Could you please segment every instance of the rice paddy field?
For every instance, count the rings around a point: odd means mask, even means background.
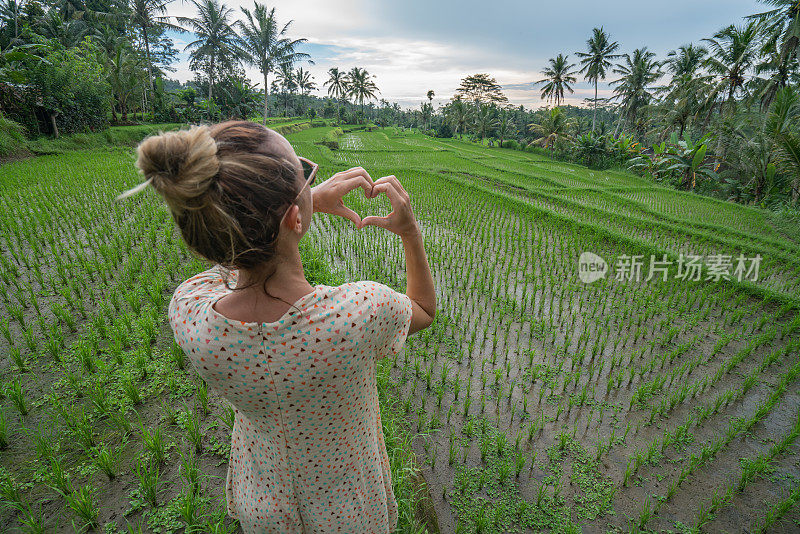
[[[375,178],[394,173],[411,195],[437,288],[438,312],[432,328],[410,336],[402,353],[378,363],[384,424],[401,511],[400,531],[419,531],[411,474],[417,465],[429,489],[428,502],[441,532],[793,532],[800,530],[800,314],[800,236],[764,211],[667,189],[624,171],[596,171],[550,160],[546,155],[495,148],[392,129],[338,131],[313,127],[286,135],[299,154],[320,163],[321,177],[362,165]],[[0,526],[11,532],[69,532],[88,528],[108,532],[237,532],[237,526],[225,514],[223,497],[232,410],[214,391],[208,390],[173,344],[165,307],[179,282],[206,267],[183,248],[166,209],[153,191],[121,204],[113,196],[138,182],[131,148],[77,150],[0,166],[0,381],[0,500]],[[348,221],[317,213],[303,250],[308,278],[322,284],[370,278],[404,291],[404,258],[400,238],[374,226],[358,230]],[[363,216],[389,212],[388,199],[368,200],[354,191],[344,202]],[[587,283],[580,257],[588,251],[606,262],[605,276]]]

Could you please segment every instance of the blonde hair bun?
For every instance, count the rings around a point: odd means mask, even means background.
[[[138,145],[136,165],[141,171],[146,179],[145,183],[134,189],[143,188],[148,182],[161,194],[174,213],[180,214],[187,210],[203,209],[206,204],[206,194],[214,183],[220,167],[220,163],[217,154],[217,144],[208,127],[195,125],[183,130],[163,132],[147,137]],[[132,190],[119,196],[127,196]]]

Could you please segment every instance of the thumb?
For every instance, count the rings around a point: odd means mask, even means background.
[[[387,217],[369,216],[362,219],[359,227],[362,228],[365,226],[370,225],[376,226],[389,229],[388,228],[389,223]]]

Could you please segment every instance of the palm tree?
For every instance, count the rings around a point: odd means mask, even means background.
[[[741,92],[744,88],[747,73],[752,67],[757,55],[757,46],[760,27],[759,23],[752,21],[743,26],[731,25],[719,31],[711,38],[703,39],[709,43],[711,55],[705,62],[705,66],[711,74],[720,77],[712,88],[708,99],[713,103],[720,95],[724,95],[723,100],[720,104],[720,112],[722,112],[726,104],[733,105],[736,92]]]
[[[307,96],[310,92],[312,90],[316,89],[316,85],[310,72],[306,71],[301,67],[296,70],[295,75],[295,81],[296,85],[300,92],[302,96]],[[302,108],[301,113],[302,115]]]
[[[196,66],[201,66],[205,68],[209,80],[208,100],[212,101],[216,69],[229,68],[235,65],[241,60],[247,57],[247,53],[242,47],[243,43],[230,22],[233,10],[219,4],[218,0],[189,0],[199,12],[195,18],[179,17],[179,21],[190,26],[197,39],[186,45],[185,50],[191,49],[192,69]]]
[[[499,122],[495,116],[493,106],[486,104],[480,104],[480,107],[475,117],[475,128],[481,135],[481,141],[483,141],[487,135],[493,130],[498,127]]]
[[[499,138],[501,148],[505,139],[513,130],[513,123],[507,109],[503,109],[500,114],[499,120],[497,124],[497,133]]]
[[[575,53],[581,58],[582,69],[578,72],[585,74],[585,79],[594,83],[595,92],[594,101],[594,108],[592,124],[592,132],[595,130],[598,95],[598,84],[599,80],[605,80],[606,76],[606,69],[612,66],[611,60],[616,59],[621,55],[613,53],[619,48],[618,42],[610,42],[610,37],[601,26],[600,28],[593,28],[593,35],[587,41],[587,46],[588,52],[579,52]]]
[[[559,139],[570,139],[572,130],[576,127],[576,123],[574,119],[569,119],[561,108],[555,107],[549,111],[546,117],[542,120],[541,124],[532,123],[528,125],[529,130],[541,137],[531,143],[546,148],[553,148]]]
[[[90,34],[91,29],[83,20],[66,20],[54,9],[50,9],[38,22],[37,33],[46,38],[55,40],[66,48],[72,48],[77,46],[84,37]]]
[[[154,90],[152,72],[152,59],[149,45],[152,33],[165,29],[171,29],[180,32],[185,32],[183,28],[170,22],[171,16],[167,15],[167,9],[173,0],[130,0],[129,7],[132,25],[138,29],[145,47],[146,68],[148,77],[148,87],[151,92]]]
[[[427,124],[429,124],[432,114],[432,108],[431,104],[422,101],[420,112],[422,116],[421,127],[426,127]]]
[[[471,109],[461,98],[457,97],[446,107],[445,115],[454,129],[454,133],[457,135],[464,132],[471,119]]]
[[[377,97],[376,93],[379,92],[377,87],[373,80],[371,75],[364,69],[357,67],[353,67],[348,74],[348,95],[354,97],[355,100],[360,103],[362,117],[363,111],[364,101]]]
[[[128,41],[122,41],[117,43],[115,51],[108,58],[108,63],[106,67],[107,76],[115,102],[112,106],[113,121],[117,122],[116,109],[118,107],[122,115],[122,120],[127,121],[129,100],[139,87],[141,80],[141,58],[130,47]]]
[[[702,102],[703,96],[707,91],[710,77],[700,72],[708,52],[705,47],[694,45],[690,43],[668,53],[666,59],[662,64],[671,75],[670,83],[656,90],[656,93],[665,95],[661,105],[665,122],[668,127],[663,132],[665,137],[673,127],[681,128],[679,134],[681,138],[690,120],[702,110]]]
[[[570,93],[574,92],[572,88],[569,84],[576,82],[575,73],[571,70],[576,65],[568,63],[568,55],[558,54],[556,57],[549,60],[550,66],[545,68],[542,73],[547,77],[534,83],[537,84],[546,84],[542,87],[541,94],[541,98],[550,101],[555,100],[555,106],[558,107],[564,99],[564,91],[566,90]]]
[[[755,67],[755,74],[760,75],[766,72],[770,75],[766,78],[756,76],[751,81],[753,97],[760,97],[762,109],[767,109],[779,91],[787,86],[792,75],[798,72],[799,59],[796,53],[792,55],[785,61],[776,43],[767,41],[761,48],[760,52],[762,59]]]
[[[277,80],[281,87],[284,97],[284,116],[286,116],[288,112],[288,107],[289,97],[292,92],[297,86],[295,78],[295,73],[292,67],[292,63],[280,63],[277,74]]]
[[[763,29],[766,39],[764,50],[774,50],[775,54],[773,65],[774,70],[778,72],[787,72],[793,61],[798,59],[797,49],[800,44],[800,3],[796,0],[760,0],[775,7],[775,8],[765,12],[752,15],[744,18],[763,24]],[[769,91],[764,95],[766,99],[763,105],[769,105],[777,90],[786,85],[786,80],[779,75],[776,90]]]
[[[265,126],[269,112],[268,104],[269,96],[269,87],[268,78],[277,68],[280,63],[292,62],[311,57],[306,53],[294,50],[299,44],[307,42],[307,38],[291,39],[285,35],[293,21],[289,21],[280,28],[275,15],[275,8],[268,10],[266,6],[254,1],[253,12],[243,7],[241,9],[245,16],[245,20],[237,22],[241,35],[244,49],[247,53],[246,61],[250,64],[258,67],[263,76],[264,84],[264,122]]]
[[[683,81],[682,78],[695,76],[697,72],[702,66],[708,50],[704,47],[691,44],[681,46],[677,51],[672,51],[668,53],[664,64],[672,75],[672,83],[676,83],[676,80]]]
[[[434,91],[432,90],[428,90],[426,95],[429,101],[429,107],[431,111],[431,116],[433,111],[432,104],[432,100],[435,95]],[[429,115],[429,121],[428,128],[429,130],[431,126],[430,123],[430,117]]]
[[[620,99],[621,116],[626,118],[632,126],[637,127],[640,131],[640,138],[644,136],[641,126],[636,121],[639,110],[650,103],[654,96],[652,86],[663,74],[660,69],[661,63],[654,59],[656,55],[644,47],[634,51],[633,54],[624,54],[624,62],[614,68],[613,72],[621,75],[620,79],[614,81],[610,84],[618,86],[614,89],[615,97]]]
[[[19,44],[18,39],[22,30],[22,10],[25,0],[6,0],[0,4],[0,23],[7,28],[11,29],[11,35],[8,45],[14,45]]]
[[[348,81],[347,74],[341,71],[337,67],[333,67],[328,70],[329,79],[323,83],[323,86],[327,86],[329,96],[335,98],[337,103],[337,121],[339,120],[340,112],[340,101],[348,93]]]

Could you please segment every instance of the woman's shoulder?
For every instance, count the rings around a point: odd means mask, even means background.
[[[330,304],[348,305],[350,306],[357,305],[362,305],[366,307],[371,307],[374,302],[373,294],[375,293],[374,282],[368,281],[351,281],[335,286],[330,286],[323,284],[317,285],[320,300],[332,299],[334,302]]]
[[[370,280],[361,280],[343,284],[339,286],[344,291],[350,294],[360,301],[365,302],[372,307],[377,307],[382,305],[387,302],[402,300],[405,294],[401,293],[382,283]]]
[[[211,294],[222,288],[226,288],[225,282],[226,278],[231,286],[235,285],[238,275],[238,271],[234,270],[228,271],[219,265],[215,265],[206,270],[196,274],[185,280],[176,288],[173,298],[180,299],[199,297],[203,294]]]
[[[194,275],[180,283],[175,290],[169,304],[169,312],[171,316],[189,312],[201,304],[218,297],[223,293],[228,291],[230,287],[234,287],[238,276],[238,271],[228,271],[219,265],[215,265],[210,268]]]

